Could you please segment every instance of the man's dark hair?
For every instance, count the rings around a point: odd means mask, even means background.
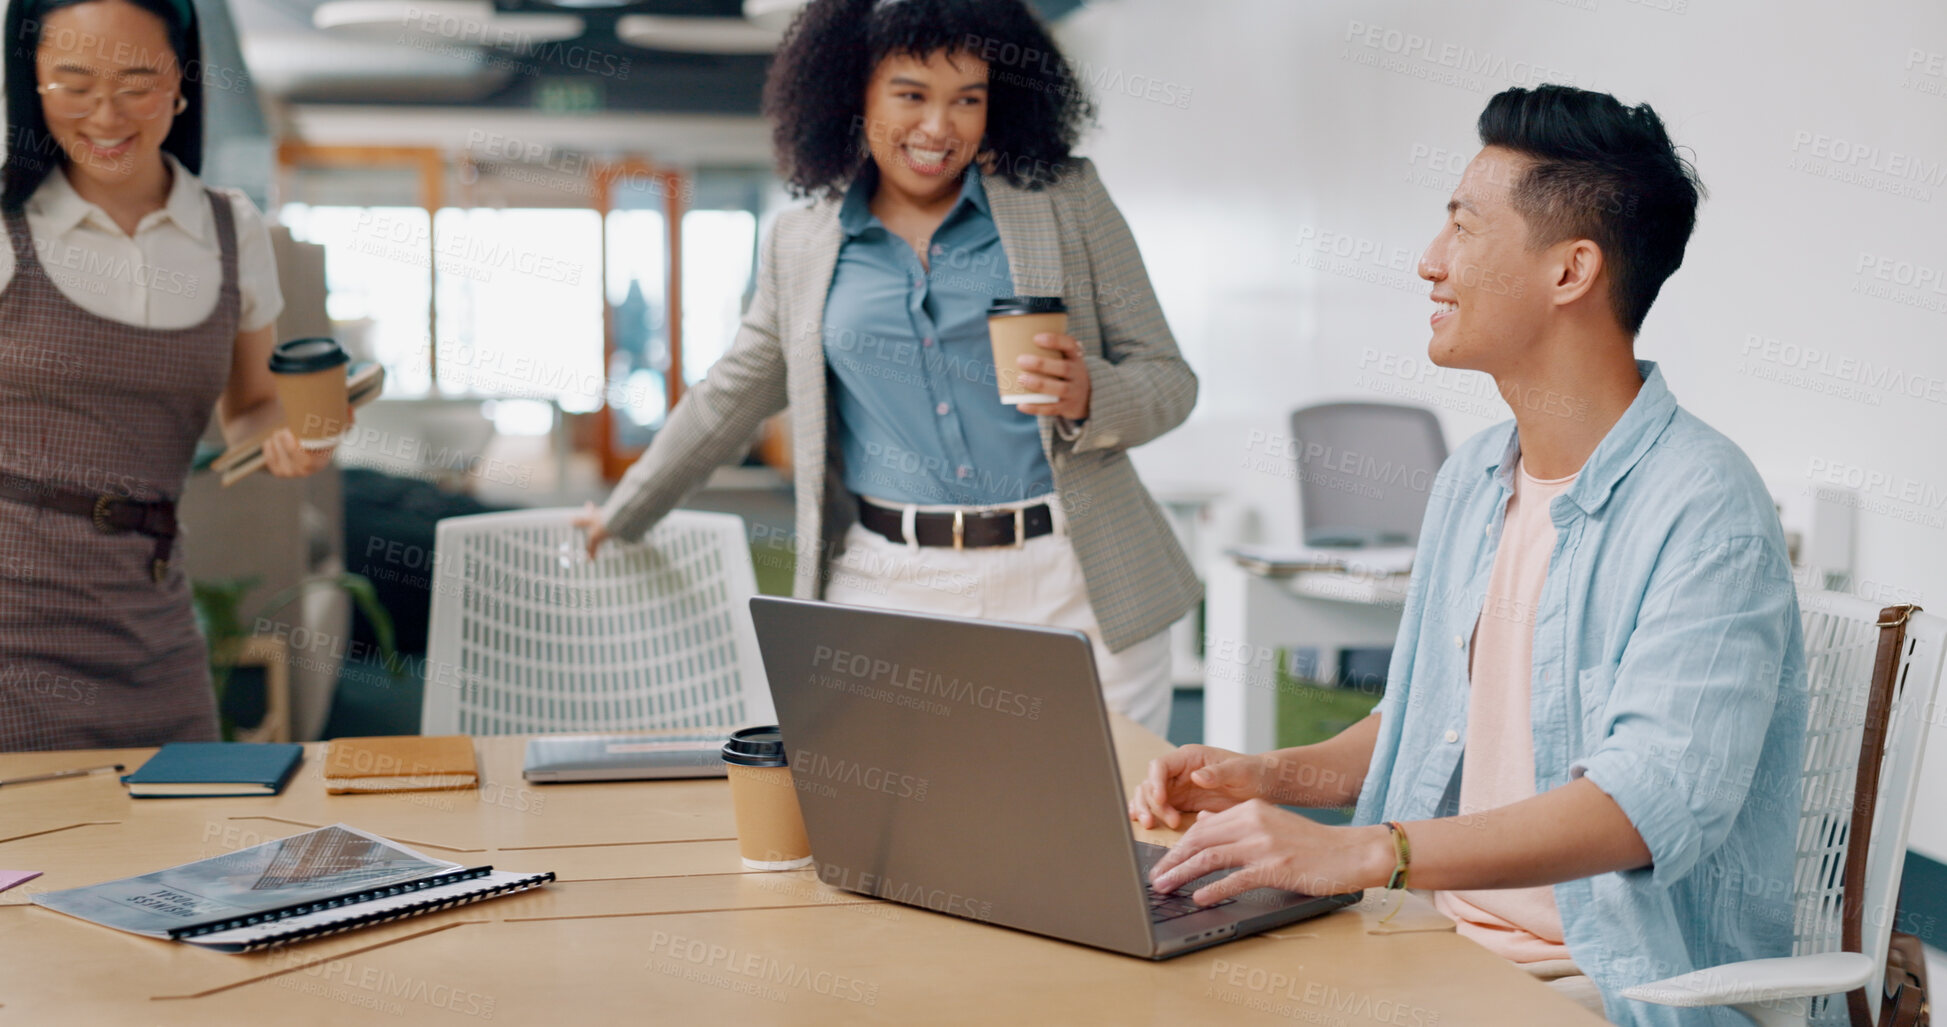
[[[774,120],[773,137],[780,172],[792,193],[800,196],[845,188],[869,157],[863,142],[864,91],[880,62],[889,56],[965,55],[987,61],[990,68],[987,133],[979,148],[995,157],[990,170],[1017,186],[1036,189],[1059,178],[1084,125],[1094,116],[1094,106],[1050,35],[1021,0],[815,0],[798,15],[775,56],[765,88],[764,110]]]
[[[0,172],[0,209],[18,212],[48,175],[67,161],[49,130],[39,90],[37,56],[46,17],[60,9],[95,0],[9,0],[5,17],[5,97],[8,131],[6,160]],[[200,174],[204,142],[203,64],[201,59],[199,26],[192,4],[186,0],[125,0],[162,20],[180,75],[179,93],[187,105],[176,115],[160,148],[173,156],[192,174]]]
[[[1636,334],[1666,279],[1680,266],[1704,190],[1690,162],[1679,156],[1658,115],[1647,103],[1628,108],[1611,95],[1552,84],[1529,89],[1511,88],[1494,96],[1480,115],[1478,129],[1482,144],[1511,150],[1532,160],[1511,186],[1511,202],[1529,227],[1531,247],[1540,248],[1571,238],[1588,238],[1600,248],[1611,278],[1611,305],[1624,330]]]

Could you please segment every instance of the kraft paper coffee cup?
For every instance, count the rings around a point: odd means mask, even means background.
[[[335,445],[346,427],[348,409],[347,386],[348,355],[335,340],[328,338],[307,338],[287,341],[274,347],[269,364],[274,375],[279,399],[285,414],[285,422],[305,449],[328,449]]]
[[[735,732],[722,748],[722,757],[728,771],[742,864],[752,870],[775,871],[799,869],[812,863],[811,849],[778,727],[752,727]]]
[[[1063,353],[1034,344],[1033,338],[1040,333],[1066,334],[1067,318],[1064,301],[1059,297],[1005,297],[994,299],[990,305],[988,319],[1000,401],[1008,405],[1058,402],[1058,397],[1021,388],[1017,381],[1022,371],[1016,360],[1020,355],[1031,355],[1062,359]]]

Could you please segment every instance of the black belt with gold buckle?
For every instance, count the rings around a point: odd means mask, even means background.
[[[1048,504],[1043,503],[1021,509],[985,511],[920,512],[913,517],[913,536],[918,545],[964,549],[1022,545],[1029,539],[1053,533],[1053,517]],[[904,511],[881,506],[860,498],[859,503],[860,525],[896,543],[905,544]]]
[[[166,575],[173,542],[178,532],[175,502],[167,500],[142,501],[104,494],[69,489],[11,475],[0,475],[0,499],[85,518],[104,534],[135,532],[155,539],[151,569],[152,579],[160,584]]]

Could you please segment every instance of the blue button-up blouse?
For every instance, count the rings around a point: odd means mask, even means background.
[[[992,298],[1014,294],[1011,271],[977,168],[968,168],[957,203],[933,235],[928,264],[924,268],[910,245],[885,227],[868,207],[878,174],[868,165],[851,186],[841,207],[842,244],[827,301],[823,344],[832,379],[846,487],[856,493],[898,502],[976,506],[1016,501],[1052,492],[1052,473],[1041,445],[1038,418],[1000,403],[985,313]]]

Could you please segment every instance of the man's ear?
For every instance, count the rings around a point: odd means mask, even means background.
[[[1559,306],[1565,306],[1580,300],[1594,289],[1606,265],[1604,256],[1599,246],[1591,240],[1585,238],[1566,241],[1557,247],[1557,276],[1551,287],[1552,301]]]

